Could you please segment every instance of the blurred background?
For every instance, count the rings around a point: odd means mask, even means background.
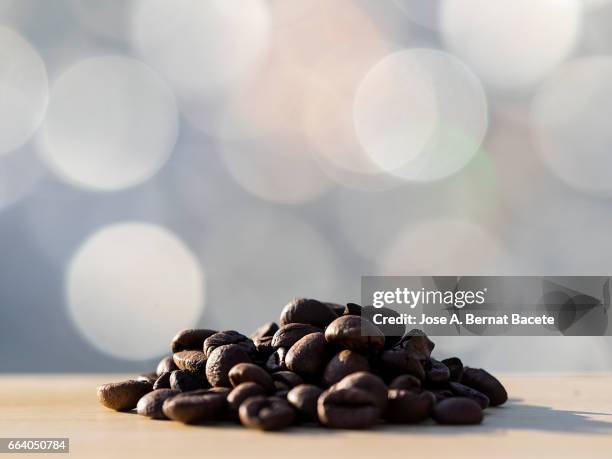
[[[337,302],[359,301],[361,275],[611,275],[612,267],[612,0],[91,0],[0,0],[0,372],[148,371],[169,349],[169,341],[178,329],[199,326],[250,332],[265,321],[276,320],[283,305],[297,295]],[[458,338],[436,339],[439,357],[459,354],[466,362],[498,371],[612,371],[612,341],[608,338]]]

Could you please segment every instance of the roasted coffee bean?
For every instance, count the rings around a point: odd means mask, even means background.
[[[380,414],[380,410],[375,397],[363,390],[354,388],[348,389],[342,389],[332,388],[322,393],[317,402],[317,411],[320,422],[328,427],[346,429],[362,429],[374,426],[378,421]]]
[[[298,385],[303,383],[303,379],[297,374],[291,371],[280,371],[272,374],[273,381],[277,390],[289,390],[294,387]]]
[[[207,358],[203,351],[187,350],[175,353],[173,356],[174,361],[177,367],[181,370],[185,370],[203,375],[205,374],[206,362]]]
[[[188,329],[180,331],[172,340],[171,345],[172,352],[175,353],[187,350],[193,350],[202,351],[205,339],[217,332],[215,330],[203,329]]]
[[[433,358],[427,361],[426,370],[426,379],[430,382],[434,383],[438,383],[447,382],[450,377],[450,370],[443,363],[433,359]]]
[[[242,346],[235,344],[217,346],[209,355],[206,365],[206,376],[209,383],[213,386],[218,386],[231,387],[229,376],[229,371],[236,365],[240,363],[250,363],[251,359]]]
[[[421,361],[413,357],[413,353],[405,349],[397,347],[384,351],[381,356],[381,363],[382,369],[387,376],[394,377],[398,375],[408,374],[413,376],[422,381],[425,379],[425,371],[421,362]]]
[[[317,401],[323,390],[317,386],[310,384],[300,384],[290,390],[287,395],[287,399],[299,414],[301,418],[311,421],[318,421],[317,406]]]
[[[226,404],[225,396],[211,392],[195,394],[191,392],[179,394],[164,401],[162,408],[164,414],[167,418],[184,423],[189,424],[207,422],[219,419],[222,417]]]
[[[233,387],[246,382],[252,382],[257,384],[264,388],[268,392],[274,390],[274,383],[272,378],[263,368],[251,363],[239,363],[230,369],[228,376]]]
[[[375,322],[374,318],[377,314],[383,318],[393,318],[395,323],[385,323],[380,325],[376,325],[385,336],[385,348],[388,349],[397,344],[403,337],[406,331],[406,327],[396,319],[401,318],[401,314],[396,310],[386,307],[376,308],[372,306],[364,306],[361,311],[361,316],[373,323]]]
[[[432,417],[437,423],[444,424],[478,424],[482,422],[483,416],[482,411],[478,403],[469,398],[461,397],[454,397],[438,402],[434,407],[432,411]]]
[[[255,347],[255,351],[254,360],[259,361],[257,362],[265,363],[270,356],[274,351],[272,344],[273,336],[266,336],[259,338],[254,338],[253,340]]]
[[[497,406],[506,402],[508,397],[506,390],[499,380],[483,369],[478,369],[465,367],[462,375],[461,383],[482,393],[489,398],[491,406]]]
[[[483,410],[489,406],[490,402],[489,398],[485,395],[477,390],[464,385],[460,383],[450,382],[449,385],[450,390],[457,396],[464,397],[472,399],[478,403]]]
[[[430,388],[429,391],[436,397],[436,401],[439,402],[446,399],[455,397],[455,395],[451,390],[447,389],[442,389]]]
[[[456,357],[445,359],[441,362],[448,367],[450,372],[450,376],[449,380],[455,382],[460,382],[463,374],[463,365],[461,360]]]
[[[281,327],[274,335],[272,341],[272,345],[275,349],[282,348],[290,349],[298,340],[309,334],[324,331],[320,328],[312,325],[297,323],[291,323]]]
[[[140,398],[153,390],[152,384],[147,381],[128,380],[123,382],[111,383],[102,385],[97,388],[97,398],[101,404],[108,408],[119,411],[128,411],[135,408]]]
[[[405,374],[407,375],[401,375],[393,379],[389,385],[389,389],[394,389],[409,390],[417,392],[421,391],[421,381],[417,378],[411,375]]]
[[[279,328],[278,324],[274,322],[267,322],[261,326],[254,332],[249,337],[254,341],[259,338],[270,337],[274,335]]]
[[[327,364],[323,373],[322,382],[324,386],[330,386],[338,382],[348,375],[354,373],[362,371],[369,371],[370,367],[367,359],[360,354],[350,350],[343,350],[334,356]]]
[[[163,412],[163,405],[166,400],[171,398],[180,393],[179,391],[170,389],[159,389],[148,393],[139,400],[136,407],[138,414],[149,417],[153,419],[166,419],[166,416]]]
[[[285,428],[293,424],[295,417],[295,413],[293,408],[287,401],[277,397],[271,397],[257,396],[246,399],[241,405],[239,409],[239,417],[242,424],[247,427],[263,430],[277,430]]]
[[[285,364],[285,360],[287,349],[283,348],[279,348],[273,353],[269,357],[266,362],[266,369],[271,372],[286,370],[287,368]]]
[[[212,393],[216,393],[224,395],[226,397],[228,396],[232,389],[228,387],[223,387],[219,386],[217,387],[213,387],[206,389],[205,388],[206,392]]]
[[[300,323],[313,325],[320,328],[324,328],[334,320],[338,316],[327,304],[311,299],[298,298],[293,300],[284,307],[281,313],[280,322],[281,326],[291,323]]]
[[[192,372],[185,370],[177,370],[172,372],[169,378],[170,388],[177,391],[186,392],[204,388],[205,386],[205,382],[202,376],[198,373]]]
[[[279,390],[275,392],[273,396],[279,398],[286,400],[289,392],[289,390],[284,389],[286,390]]]
[[[157,379],[157,374],[155,373],[146,373],[148,374],[143,374],[139,375],[136,379],[138,381],[143,381],[148,382],[152,384],[154,384]]]
[[[323,333],[312,333],[303,337],[294,344],[288,351],[285,359],[285,363],[288,369],[305,377],[313,377],[320,374],[328,360],[327,349],[327,343]]]
[[[338,345],[343,348],[353,350],[357,352],[365,352],[376,351],[382,349],[385,342],[385,338],[381,331],[372,323],[366,319],[357,316],[347,315],[338,318],[329,324],[325,332],[325,338],[330,343]]]
[[[235,387],[227,396],[227,400],[229,409],[236,414],[241,404],[248,398],[256,396],[262,396],[266,394],[266,390],[261,386],[253,382],[243,382]]]
[[[413,329],[400,340],[398,346],[408,351],[413,358],[423,361],[430,359],[431,353],[435,346],[434,344],[421,330]]]
[[[331,388],[338,389],[350,389],[354,388],[363,390],[373,396],[376,400],[382,414],[384,412],[387,402],[388,391],[386,385],[380,377],[371,373],[362,371],[348,375]]]
[[[337,303],[325,302],[325,304],[337,315],[335,316],[340,316],[344,313],[345,306]]]
[[[361,316],[362,314],[362,308],[359,304],[353,303],[347,303],[343,310],[341,314],[338,314],[343,316],[350,315]]]
[[[430,391],[425,391],[417,393],[410,390],[396,389],[389,389],[388,402],[386,414],[386,419],[391,422],[396,423],[414,423],[421,422],[429,418],[436,401],[435,397]]]
[[[159,377],[162,373],[171,372],[179,369],[174,362],[173,358],[172,356],[168,356],[163,358],[162,359],[157,366],[156,373]]]
[[[171,387],[170,380],[172,372],[165,372],[160,375],[157,379],[153,385],[153,390],[161,389],[163,388],[170,389]]]
[[[210,358],[211,353],[218,347],[225,345],[233,345],[237,346],[250,355],[255,353],[255,345],[251,339],[236,331],[232,330],[220,331],[210,336],[204,341],[203,350],[207,357]]]

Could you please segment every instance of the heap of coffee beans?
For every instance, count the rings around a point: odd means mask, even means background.
[[[421,331],[394,327],[391,334],[382,331],[368,319],[371,308],[350,303],[345,306],[308,299],[295,299],[283,308],[279,323],[266,323],[248,337],[236,331],[219,331],[204,329],[182,330],[171,342],[172,356],[164,357],[159,363],[155,372],[131,380],[103,385],[98,388],[98,400],[106,407],[120,411],[136,410],[139,414],[155,419],[169,419],[190,424],[217,422],[240,422],[246,427],[264,430],[277,430],[301,423],[314,423],[332,428],[351,429],[370,428],[382,422],[405,424],[422,422],[430,418],[441,424],[477,424],[482,422],[484,409],[506,403],[507,392],[501,383],[485,370],[465,367],[457,356],[439,361],[430,356],[435,344]]]

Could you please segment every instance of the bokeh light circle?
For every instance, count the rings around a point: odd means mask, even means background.
[[[532,102],[531,116],[536,143],[543,159],[551,171],[562,180],[574,188],[588,192],[608,195],[612,194],[612,156],[610,152],[612,137],[609,121],[612,116],[612,58],[608,56],[599,56],[578,59],[560,67],[542,87]]]
[[[166,83],[146,65],[133,59],[117,56],[102,56],[83,60],[66,70],[58,79],[54,85],[41,139],[44,159],[61,178],[77,186],[102,191],[118,190],[139,184],[148,179],[162,167],[173,150],[178,135],[178,114],[174,95]]]
[[[447,46],[473,69],[486,84],[501,90],[515,90],[529,87],[540,81],[547,73],[566,58],[572,52],[580,35],[582,20],[582,6],[580,0],[500,0],[496,1],[484,0],[443,0],[440,6],[440,27],[443,39]]]
[[[381,275],[480,275],[489,274],[499,266],[504,254],[503,245],[493,234],[483,227],[469,221],[452,218],[444,218],[424,221],[417,223],[409,223],[388,246],[381,255],[380,268]]]
[[[46,68],[41,58],[32,46],[20,35],[11,29],[0,25],[0,127],[0,154],[14,150],[22,145],[31,137],[42,121],[47,106],[49,93]]]
[[[486,96],[478,78],[458,59],[441,51],[426,49],[410,49],[391,54],[376,65],[364,79],[356,94],[354,108],[355,129],[362,145],[374,162],[385,171],[409,181],[423,182],[439,180],[457,172],[469,162],[478,150],[486,132],[488,121]]]
[[[134,45],[145,61],[149,63],[164,75],[182,96],[192,94],[197,97],[212,96],[240,80],[259,63],[268,46],[270,21],[268,8],[262,0],[246,0],[239,2],[223,0],[175,0],[171,2],[164,0],[141,0],[134,6],[132,28]]]
[[[196,324],[202,312],[204,301],[203,273],[198,261],[190,250],[171,232],[161,227],[146,223],[126,222],[104,227],[83,243],[72,259],[67,269],[65,281],[68,306],[71,318],[83,337],[99,350],[115,357],[128,360],[142,360],[152,358],[167,352],[169,339],[180,329],[192,327]]]

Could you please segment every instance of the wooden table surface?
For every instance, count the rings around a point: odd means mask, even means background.
[[[499,458],[584,457],[612,458],[612,375],[588,375],[504,376],[500,378],[508,388],[511,399],[504,407],[489,409],[481,426],[452,427],[430,424],[407,426],[382,426],[370,431],[337,431],[300,427],[277,433],[250,431],[238,426],[187,426],[172,422],[151,420],[131,413],[117,413],[100,406],[96,400],[95,391],[98,384],[124,379],[122,375],[10,375],[0,377],[0,437],[69,437],[71,457],[161,457],[165,458],[182,457],[212,458],[217,457],[283,457],[290,458],[353,457],[357,458],[392,457],[418,458],[441,457]]]

